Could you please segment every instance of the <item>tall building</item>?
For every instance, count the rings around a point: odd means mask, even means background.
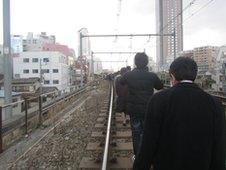
[[[183,4],[182,0],[156,0],[156,24],[157,28],[156,29],[157,33],[170,34],[175,32],[176,37],[175,40],[175,48],[176,54],[183,50],[183,28],[182,23],[183,19],[182,12]],[[172,36],[160,36],[158,37],[157,38],[157,61],[158,65],[160,68],[167,64],[167,58],[173,58],[174,54],[174,37]]]
[[[94,69],[93,67],[94,71],[93,69],[94,73],[94,74],[98,74],[102,73],[102,69],[103,69],[101,60],[97,57],[94,57]]]
[[[198,66],[198,72],[201,73],[206,73],[207,71],[212,72],[215,70],[215,65],[216,57],[218,52],[218,48],[217,47],[209,46],[206,46],[202,47],[194,48],[193,53],[193,58],[196,62]]]
[[[91,56],[91,46],[89,37],[84,37],[81,39],[80,40],[81,36],[80,38],[81,33],[83,35],[87,35],[88,33],[88,32],[87,28],[83,28],[79,30],[78,33],[79,40],[78,43],[79,41],[78,46],[78,50],[79,54],[78,55],[79,57],[82,52],[82,55],[87,57]]]
[[[81,63],[80,66],[81,80],[81,84],[87,80],[88,80],[88,75],[91,75],[91,62],[87,62],[91,60],[91,46],[90,42],[89,37],[83,37],[83,38],[80,36],[88,35],[88,31],[87,28],[81,28],[78,32],[78,41],[79,39],[78,48],[78,61]],[[82,73],[86,74],[84,78]],[[85,81],[82,81],[83,80]]]

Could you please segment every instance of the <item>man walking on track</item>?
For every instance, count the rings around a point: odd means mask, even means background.
[[[115,77],[115,84],[116,100],[116,112],[121,113],[122,113],[124,118],[123,123],[124,126],[126,126],[127,120],[127,116],[126,116],[127,114],[126,107],[127,93],[128,89],[127,91],[127,86],[125,85],[121,85],[121,83],[119,82],[123,75],[127,72],[128,72],[127,68],[126,67],[122,67],[124,68],[121,68],[120,73],[119,75]]]
[[[163,84],[162,83],[156,74],[148,71],[148,66],[147,68],[148,60],[148,56],[144,53],[137,53],[135,56],[135,62],[136,68],[131,71],[126,73],[120,80],[121,85],[127,85],[128,89],[127,110],[128,113],[130,117],[131,127],[132,132],[133,144],[134,154],[136,155],[138,149],[140,144],[140,139],[142,134],[144,118],[148,101],[153,94],[154,90],[155,89],[159,90],[163,88]]]
[[[146,115],[143,135],[140,149],[136,157],[134,164],[134,170],[149,170],[152,164],[154,169],[155,170],[225,170],[225,114],[221,103],[216,99],[198,87],[194,82],[197,75],[197,65],[194,60],[184,57],[179,57],[173,61],[169,71],[173,87],[155,94],[151,99],[148,105],[148,109]]]

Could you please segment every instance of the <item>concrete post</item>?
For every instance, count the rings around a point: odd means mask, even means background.
[[[176,58],[176,31],[175,27],[173,31],[174,45],[174,61]]]
[[[25,98],[25,133],[27,136],[28,132],[28,100],[29,99]]]
[[[80,58],[81,70],[81,77],[80,86],[83,87],[83,78],[84,80],[83,74],[83,70],[84,66],[83,65],[83,51],[82,53],[83,48],[82,43],[82,37],[83,39],[82,34],[80,31],[80,50],[79,54]]]
[[[2,130],[2,109],[3,109],[1,105],[0,108],[0,153],[4,152],[3,151],[3,140],[2,137],[3,139]]]
[[[42,124],[42,96],[40,95],[38,99],[39,103],[39,124],[38,122],[39,126]]]
[[[11,47],[10,28],[10,0],[3,0],[3,34],[4,32],[3,39],[3,46],[4,70],[4,88],[5,104],[13,103],[12,102],[12,64],[11,51]],[[7,118],[12,118],[12,106],[5,108]]]

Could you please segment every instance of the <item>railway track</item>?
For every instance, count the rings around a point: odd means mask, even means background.
[[[72,116],[74,115],[74,111],[70,111],[71,113],[69,117],[73,117],[76,121],[76,123],[65,123],[66,128],[59,128],[60,130],[53,133],[54,129],[58,127],[63,125],[62,121],[56,122],[55,126],[45,133],[42,138],[33,145],[22,155],[15,160],[11,165],[16,169],[20,169],[15,165],[20,165],[24,161],[26,165],[26,160],[33,155],[40,152],[45,154],[39,155],[36,157],[47,157],[47,163],[49,163],[48,159],[49,159],[53,162],[59,163],[59,159],[55,161],[55,157],[60,155],[64,158],[61,163],[65,166],[64,168],[60,167],[62,165],[56,165],[56,167],[61,169],[68,168],[72,169],[91,170],[95,170],[99,169],[106,170],[111,169],[124,170],[128,170],[132,169],[133,162],[132,159],[133,154],[132,139],[131,134],[130,125],[123,126],[123,115],[114,112],[114,100],[113,87],[111,87],[107,96],[107,87],[106,92],[101,99],[101,105],[95,104],[97,99],[92,98],[93,104],[88,104],[87,117],[93,117],[90,123],[76,120],[85,113],[82,113],[77,117]],[[72,129],[71,135],[79,131],[81,131],[80,135],[84,135],[84,131],[79,128],[90,129],[85,138],[83,141],[80,137],[73,138],[68,136]],[[63,135],[62,147],[57,150],[58,146],[56,141],[59,140],[59,134],[62,136]],[[34,162],[43,164],[43,160],[39,160],[33,157]],[[70,151],[70,156],[66,155],[65,148],[67,151],[67,147],[74,149],[68,149],[68,153]],[[53,134],[51,142],[48,142],[50,134]],[[71,140],[71,145],[66,144],[70,138]],[[75,128],[73,126],[78,123],[82,123]],[[78,162],[76,166],[74,166],[75,158]],[[82,148],[77,146],[82,141]],[[71,160],[71,162],[67,162],[67,158]],[[45,149],[42,148],[46,148],[48,151],[47,153]],[[40,169],[49,168],[45,167]],[[95,111],[95,115],[93,114]],[[52,148],[50,147],[55,146]]]
[[[106,86],[106,90],[96,89],[92,89],[90,93],[86,94],[81,102],[82,103],[74,104],[74,102],[71,110],[70,110],[50,127],[45,132],[36,142],[31,145],[21,154],[11,161],[7,161],[6,165],[4,169],[47,169],[78,169],[79,163],[82,159],[82,155],[86,153],[85,149],[86,145],[89,141],[92,130],[94,126],[94,121],[97,117],[98,113],[100,113],[100,108],[107,109],[104,107],[100,107],[105,99],[108,98],[108,89]]]
[[[109,100],[105,100],[97,119],[95,126],[91,135],[91,141],[87,145],[86,149],[89,154],[83,157],[80,163],[79,168],[82,170],[93,170],[100,169],[105,170],[107,169],[128,170],[132,169],[133,162],[132,159],[132,140],[130,128],[130,125],[123,126],[123,118],[121,114],[114,112],[113,105],[114,98],[113,95],[113,87],[111,87]]]

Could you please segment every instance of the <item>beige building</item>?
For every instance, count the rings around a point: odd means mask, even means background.
[[[188,57],[193,59],[194,52],[192,51],[194,50],[186,50],[188,51],[183,51],[178,54],[178,56],[184,57]]]
[[[199,47],[194,49],[193,52],[193,58],[196,62],[198,66],[198,69],[199,73],[206,73],[208,71],[212,72],[214,70],[216,57],[218,49],[217,47],[210,46],[206,46],[204,47]]]
[[[181,12],[183,7],[183,3],[182,0],[156,0],[156,13],[157,29],[157,33],[170,34],[175,32],[176,37],[175,42],[175,48],[176,54],[177,54],[182,51],[183,51],[183,27],[182,25],[183,17]],[[160,68],[161,67],[168,63],[167,62],[167,57],[171,57],[174,56],[174,37],[172,36],[159,36],[161,37],[157,37],[157,62]]]

